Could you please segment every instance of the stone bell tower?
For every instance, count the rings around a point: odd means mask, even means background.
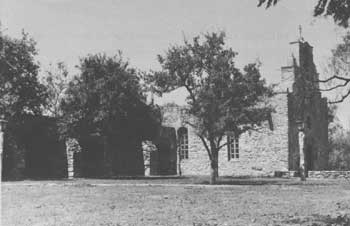
[[[281,83],[280,90],[288,95],[288,113],[289,163],[289,170],[299,170],[300,162],[304,162],[306,171],[311,170],[323,170],[327,168],[328,162],[328,114],[327,99],[322,97],[319,88],[318,78],[319,78],[313,58],[313,47],[307,42],[303,38],[299,38],[299,40],[291,43],[291,50],[290,59],[287,66],[282,67]],[[303,147],[300,146],[299,135],[301,126],[303,129]]]

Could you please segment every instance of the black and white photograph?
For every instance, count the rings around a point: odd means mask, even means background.
[[[70,0],[0,0],[0,226],[350,226],[350,0]]]

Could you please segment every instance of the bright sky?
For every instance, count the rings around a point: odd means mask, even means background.
[[[286,65],[290,49],[289,42],[294,41],[299,37],[298,26],[303,25],[303,36],[314,48],[315,62],[321,75],[328,58],[336,43],[340,41],[342,31],[329,19],[313,19],[312,10],[316,0],[282,0],[279,5],[268,10],[256,7],[258,0],[161,0],[14,0],[0,0],[0,16],[5,34],[16,37],[20,35],[22,28],[36,40],[39,51],[38,59],[45,70],[51,62],[63,61],[67,63],[71,72],[76,73],[74,67],[78,62],[79,58],[90,53],[106,52],[111,55],[115,54],[118,50],[122,50],[125,57],[129,59],[132,65],[143,70],[160,69],[156,59],[156,54],[162,54],[171,44],[182,44],[184,37],[190,39],[196,35],[210,31],[225,31],[227,35],[227,44],[240,54],[237,57],[237,65],[241,66],[258,59],[263,63],[262,70],[263,75],[269,82],[278,82],[280,78],[280,67]],[[340,106],[338,116],[347,128],[350,123],[350,100]]]

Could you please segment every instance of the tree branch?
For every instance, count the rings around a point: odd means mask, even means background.
[[[325,89],[318,89],[321,91],[331,91],[338,88],[347,86],[347,85],[350,81],[349,79],[348,81],[344,81],[344,83],[342,84],[337,85],[333,87]]]
[[[341,99],[334,101],[330,101],[329,104],[335,104],[343,102],[350,94],[350,89],[349,89],[346,94],[341,97]]]
[[[228,142],[225,142],[225,143],[218,147],[218,151],[219,150],[225,146],[228,145]]]
[[[196,101],[195,96],[192,89],[189,87],[190,86],[185,84],[184,86],[187,90],[188,91],[193,102],[194,104]]]
[[[336,79],[346,81],[350,81],[350,78],[348,78],[340,76],[335,75],[333,76],[328,78],[324,80],[321,80],[319,79],[315,82],[319,82],[326,83],[334,79]]]
[[[219,147],[221,141],[223,137],[223,135],[220,135],[217,140],[217,145],[215,146]],[[220,148],[218,148],[218,150],[219,152]]]
[[[190,125],[191,126],[195,129],[196,128],[195,124],[192,123],[187,120],[182,121],[186,124]]]
[[[208,155],[210,159],[211,160],[212,160],[212,156],[210,150],[210,149],[206,141],[205,142],[205,138],[201,135],[197,134],[200,138],[202,141],[204,145],[206,150],[207,150]]]

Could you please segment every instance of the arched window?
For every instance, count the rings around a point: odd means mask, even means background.
[[[178,137],[179,151],[179,155],[180,159],[188,159],[188,132],[187,128],[183,127],[182,127],[178,129]]]

